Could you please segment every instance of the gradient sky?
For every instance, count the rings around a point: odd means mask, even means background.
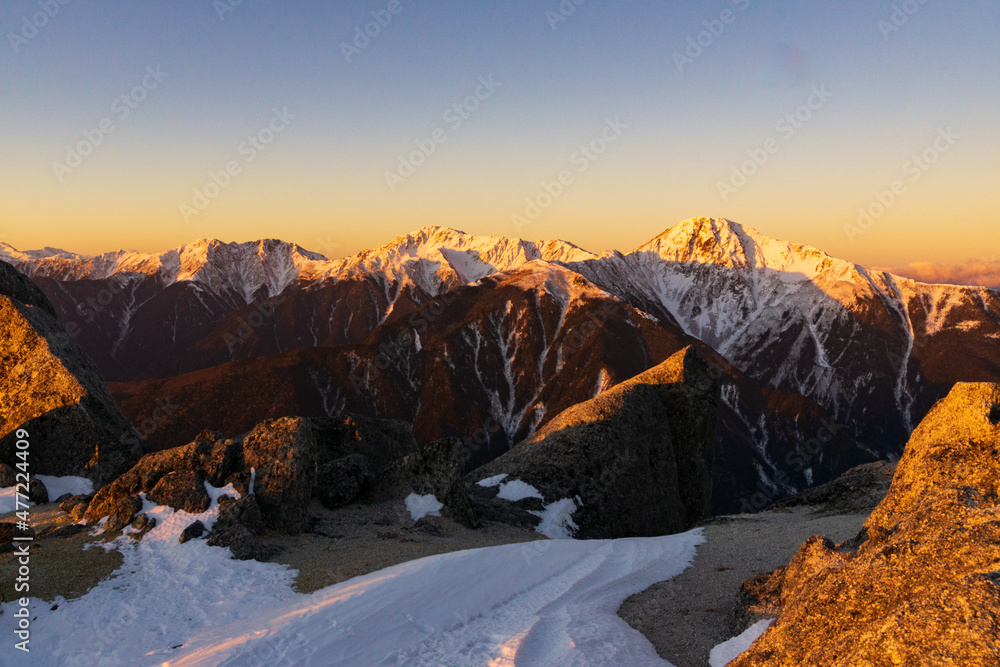
[[[0,239],[23,250],[47,245],[90,254],[123,247],[158,252],[204,236],[232,242],[277,237],[335,257],[387,242],[402,233],[436,223],[473,233],[570,240],[590,250],[631,249],[685,218],[701,215],[728,217],[776,237],[818,246],[831,254],[871,266],[997,258],[1000,238],[1000,0],[925,1],[891,34],[879,27],[892,22],[893,1],[854,0],[832,3],[755,0],[615,3],[587,0],[553,29],[548,12],[559,12],[559,0],[501,3],[401,0],[402,11],[349,62],[341,49],[389,0],[269,2],[246,0],[221,16],[213,0],[69,1],[34,34],[23,25],[41,10],[38,0],[4,0],[0,6]],[[439,127],[448,139],[393,192],[384,175]],[[198,214],[185,221],[179,208],[232,160],[242,171]],[[566,168],[573,181],[531,224],[518,229],[511,218]],[[717,186],[771,138],[779,150],[724,202]],[[443,114],[490,76],[501,84],[459,128],[450,127]],[[628,127],[583,173],[573,154],[617,117]],[[106,119],[115,127],[75,169],[58,177],[54,165]],[[898,179],[907,187],[865,233],[850,238],[845,230]],[[295,116],[251,162],[239,146],[269,123],[276,108]],[[775,124],[807,102],[814,86],[833,93],[791,136]],[[699,37],[709,45],[680,71],[674,58],[727,9],[735,13],[718,35]],[[958,136],[926,171],[907,169],[907,160],[932,148],[940,129]],[[157,66],[168,75],[121,119],[121,102]]]

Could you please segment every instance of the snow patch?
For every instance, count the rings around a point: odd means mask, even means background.
[[[191,637],[222,626],[269,613],[275,607],[299,597],[292,589],[295,572],[284,565],[234,560],[229,549],[209,546],[204,538],[179,544],[180,533],[196,519],[211,527],[220,512],[216,499],[205,513],[193,514],[154,504],[143,496],[143,511],[158,523],[139,543],[125,535],[97,548],[118,549],[124,559],[121,567],[81,598],[67,600],[60,598],[45,602],[31,598],[32,634],[49,640],[31,644],[33,666],[88,667],[92,665],[160,665],[171,658],[172,648],[185,645]],[[3,605],[0,621],[0,634],[12,636],[16,600]],[[234,491],[207,487],[214,498]]]
[[[572,515],[578,508],[574,499],[565,498],[544,506],[542,512],[529,510],[530,513],[542,519],[535,530],[552,539],[567,539],[572,538],[575,531],[579,527],[572,521]]]
[[[7,487],[0,490],[0,514],[4,514],[15,511],[17,507],[16,498],[16,487]],[[29,507],[35,504],[23,498],[21,508],[23,510],[25,506]]]
[[[44,484],[48,493],[48,501],[52,502],[65,493],[69,493],[73,495],[88,494],[93,492],[93,483],[86,478],[71,476],[61,477],[42,475],[33,476]],[[17,486],[0,488],[0,515],[15,511],[17,509],[16,496]],[[22,508],[34,506],[34,503],[22,497]]]
[[[528,498],[537,498],[544,501],[542,494],[534,487],[520,480],[516,480],[502,484],[496,498],[513,502]]]
[[[501,481],[507,477],[507,473],[503,473],[482,480],[477,483],[479,486],[488,488],[499,485]]]
[[[44,475],[33,476],[44,484],[48,492],[48,498],[50,502],[54,502],[58,498],[67,493],[74,495],[84,495],[92,493],[94,490],[92,481],[83,477],[73,476],[68,476],[60,477]]]
[[[443,504],[437,500],[433,494],[425,495],[419,495],[415,493],[411,493],[405,500],[406,506],[411,515],[413,521],[417,521],[426,516],[440,516],[440,511],[443,507]]]
[[[711,650],[709,658],[710,667],[723,667],[747,650],[755,640],[765,632],[775,619],[764,619],[754,624],[741,634],[726,641],[716,646]]]

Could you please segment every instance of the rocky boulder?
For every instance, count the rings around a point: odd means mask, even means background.
[[[116,502],[123,497],[136,496],[140,493],[150,493],[163,478],[174,472],[197,471],[204,473],[204,480],[216,487],[225,486],[227,478],[242,469],[242,449],[240,441],[220,440],[216,434],[204,433],[198,439],[187,445],[146,455],[132,468],[98,491],[88,505],[85,517],[88,523],[94,523],[110,513]]]
[[[377,479],[392,465],[418,449],[411,426],[402,421],[374,419],[353,415],[312,420],[316,444],[317,473],[315,483],[315,496],[327,507],[332,509],[354,501],[366,492],[370,493]]]
[[[219,433],[204,431],[190,444],[145,455],[135,466],[98,491],[86,507],[85,521],[92,524],[109,515],[122,499],[144,493],[155,502],[193,513],[204,512],[210,505],[206,484],[219,488],[231,483],[240,496],[251,496],[262,527],[295,535],[309,528],[309,506],[314,497],[333,507],[371,495],[382,477],[392,468],[397,478],[402,474],[399,462],[417,449],[411,430],[405,423],[346,416],[322,419],[290,417],[265,421],[243,436],[224,440]],[[454,481],[456,475],[452,453],[447,454],[441,468],[428,473],[432,466],[424,459],[423,467],[414,460],[408,463],[414,473]],[[463,498],[444,482],[435,481],[435,488],[454,495],[456,504]],[[237,521],[253,536],[260,529]],[[456,510],[468,513],[467,503]],[[241,532],[239,543],[249,543]],[[248,546],[243,552],[259,553]]]
[[[0,261],[0,382],[0,463],[15,463],[19,430],[27,431],[32,471],[37,474],[86,476],[98,484],[105,483],[133,465],[141,455],[141,439],[118,409],[95,364],[78,346],[56,318],[54,310],[40,290],[8,264]]]
[[[875,509],[885,498],[891,485],[896,467],[896,463],[891,461],[879,461],[858,466],[849,470],[834,480],[777,502],[771,505],[771,509],[811,506],[829,514],[867,513]]]
[[[303,418],[285,418],[263,422],[242,439],[242,457],[244,469],[253,469],[255,478],[253,492],[267,526],[278,531],[294,534],[307,530],[309,524],[308,509],[315,481],[316,460],[315,455],[315,440],[311,421]]]
[[[263,527],[262,516],[254,496],[247,496],[236,499],[223,495],[219,500],[219,515],[208,537],[208,545],[229,548],[236,559],[245,560],[253,559],[262,560],[274,554],[275,550],[258,541],[257,536]]]
[[[444,513],[467,527],[477,527],[478,521],[468,498],[464,474],[465,454],[462,441],[456,438],[447,438],[427,445],[397,461],[383,473],[370,497],[375,500],[403,500],[411,494],[424,495],[434,495],[444,506]]]
[[[561,413],[538,432],[492,462],[468,475],[470,483],[506,473],[505,481],[520,480],[538,489],[547,504],[571,498],[577,507],[571,518],[577,526],[576,538],[610,538],[660,535],[686,530],[710,513],[712,467],[720,393],[719,374],[694,347],[687,347],[651,369]],[[484,501],[482,489],[472,486],[478,510],[489,516],[497,513],[489,505],[507,502],[494,498]]]
[[[738,667],[769,665],[877,665],[1000,665],[1000,504],[1000,385],[961,383],[936,405],[913,433],[900,460],[888,495],[870,516],[857,540],[836,546],[817,537],[806,542],[786,569],[756,580],[756,589],[780,614],[776,623],[731,665]]]
[[[205,486],[206,474],[200,470],[183,470],[169,473],[160,479],[148,494],[149,499],[156,503],[194,514],[205,512],[209,508],[211,501]]]

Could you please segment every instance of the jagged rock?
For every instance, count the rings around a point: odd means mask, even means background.
[[[862,513],[871,512],[887,496],[896,468],[896,462],[881,461],[858,466],[846,472],[834,480],[777,502],[772,505],[773,509],[807,505],[816,507],[825,513],[836,514]]]
[[[142,509],[142,502],[137,496],[127,496],[118,499],[108,517],[105,527],[105,531],[111,533],[117,533],[132,522],[133,517]]]
[[[17,470],[5,463],[0,462],[0,488],[8,488],[16,485],[16,478]]]
[[[49,501],[59,504],[69,499],[74,495],[68,492],[67,492],[52,500]]]
[[[213,531],[208,538],[208,545],[229,548],[236,560],[265,560],[277,553],[277,549],[261,543],[252,532],[241,525],[236,525],[221,531]]]
[[[317,477],[316,496],[325,507],[332,509],[348,504],[359,497],[366,482],[370,480],[372,476],[368,469],[367,461],[364,455],[355,453],[327,463],[317,469]]]
[[[316,457],[320,465],[328,461],[336,461],[356,454],[364,456],[367,468],[374,475],[378,475],[395,461],[418,449],[412,428],[408,423],[396,420],[368,418],[356,415],[341,415],[341,416],[312,420],[316,443]]]
[[[225,481],[225,485],[232,484],[235,491],[242,496],[250,494],[250,484],[254,475],[249,471],[241,471],[231,474]]]
[[[200,470],[183,470],[170,473],[161,478],[148,494],[149,499],[157,504],[164,505],[193,514],[197,514],[206,511],[212,502],[205,488],[206,474]]]
[[[370,492],[375,481],[395,462],[418,449],[410,425],[400,421],[372,419],[353,415],[344,416],[313,420],[313,429],[316,440],[317,475],[314,495],[327,507],[332,509],[353,502],[365,491]]]
[[[547,504],[563,499],[576,499],[577,510],[571,517],[578,527],[575,535],[580,538],[609,538],[658,535],[683,531],[709,514],[711,498],[711,471],[716,439],[716,423],[720,394],[719,375],[694,347],[688,347],[651,369],[561,413],[535,435],[467,477],[471,483],[506,472],[508,481],[520,480],[538,488]],[[475,509],[491,515],[489,506]]]
[[[208,545],[229,548],[237,560],[263,560],[276,553],[275,549],[260,543],[256,537],[263,526],[261,513],[254,496],[244,496],[239,499],[224,496],[219,499],[219,515],[208,538]]]
[[[254,496],[243,496],[238,499],[234,499],[229,496],[222,496],[219,500],[219,514],[213,529],[225,529],[232,525],[242,525],[254,534],[258,533],[263,527],[262,515]]]
[[[95,522],[109,514],[121,498],[146,493],[152,501],[191,512],[202,512],[210,506],[204,482],[219,488],[231,483],[242,496],[250,495],[252,477],[253,499],[264,527],[291,534],[302,532],[309,528],[309,505],[314,496],[329,506],[344,504],[373,489],[382,475],[416,447],[411,428],[402,422],[342,416],[315,420],[293,417],[265,421],[240,437],[224,440],[217,432],[202,432],[196,441],[184,446],[146,455],[131,469],[97,492],[86,509],[86,521]],[[434,474],[454,477],[454,456],[450,452],[442,469]],[[460,511],[461,493],[455,496],[456,510]],[[442,493],[455,491],[438,484]],[[250,526],[251,534],[259,528]],[[422,459],[424,468],[430,464]],[[428,474],[414,470],[413,474]]]
[[[87,522],[92,523],[107,515],[119,498],[150,492],[162,478],[173,472],[190,471],[202,471],[209,483],[216,487],[223,486],[226,479],[242,467],[242,447],[239,441],[219,441],[212,439],[201,439],[183,446],[146,455],[131,469],[97,492],[87,509]]]
[[[78,522],[84,519],[89,502],[93,498],[93,494],[88,494],[84,495],[75,495],[61,502],[59,506],[60,510],[70,515],[74,520]]]
[[[130,526],[136,531],[130,535],[134,540],[139,541],[150,531],[157,525],[157,519],[148,517],[146,513],[141,513],[134,518]]]
[[[104,484],[134,464],[141,454],[141,439],[118,409],[96,366],[56,319],[54,310],[42,293],[26,278],[6,263],[0,261],[0,340],[4,341],[0,351],[0,403],[6,407],[0,415],[0,462],[15,463],[19,430],[27,431],[32,470],[36,474],[85,476],[99,484]]]
[[[403,500],[412,493],[420,495],[433,494],[444,506],[443,511],[452,518],[469,527],[477,526],[478,522],[468,497],[464,475],[465,454],[462,441],[456,438],[447,438],[427,445],[397,461],[381,477],[370,497],[377,500]]]
[[[243,451],[244,467],[255,469],[254,494],[266,526],[282,532],[295,534],[307,529],[309,525],[308,508],[315,480],[314,437],[310,420],[299,418],[285,418],[263,422],[243,438]]]
[[[43,482],[36,478],[31,478],[28,487],[28,500],[35,504],[43,504],[48,502],[48,492]]]
[[[857,540],[834,547],[816,537],[806,543],[782,574],[779,620],[731,665],[737,667],[812,665],[856,666],[867,665],[1000,665],[1000,522],[996,518],[1000,509],[1000,385],[963,383],[955,386],[946,398],[938,402],[913,433],[899,463],[889,493],[870,516]],[[857,544],[857,552],[846,551]],[[797,568],[800,576],[790,575]]]
[[[183,530],[179,540],[180,543],[185,543],[193,539],[196,539],[200,537],[205,533],[206,529],[203,523],[199,520],[192,523]]]

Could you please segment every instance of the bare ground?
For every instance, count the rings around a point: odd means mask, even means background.
[[[15,591],[19,567],[18,556],[11,552],[0,554],[0,600],[7,601],[28,595],[50,602],[60,596],[70,599],[82,596],[120,567],[123,561],[121,553],[116,550],[107,551],[96,546],[87,549],[85,545],[101,543],[103,538],[91,536],[92,527],[67,537],[57,534],[36,539],[29,548],[30,560],[29,591]],[[49,529],[65,528],[74,524],[73,519],[59,509],[57,504],[49,503],[30,508],[30,522],[37,534]],[[0,517],[3,521],[15,521],[13,512]]]
[[[299,571],[295,584],[298,592],[309,593],[343,581],[401,563],[437,554],[483,547],[546,539],[534,530],[495,523],[487,523],[476,529],[469,529],[446,517],[428,517],[413,523],[402,502],[368,505],[355,505],[331,511],[314,502],[311,513],[316,522],[312,532],[293,536],[269,536],[261,541],[283,549],[269,561],[286,564]]]
[[[731,517],[716,517],[703,526],[706,543],[699,547],[693,565],[677,577],[657,584],[625,601],[619,610],[619,616],[649,639],[661,657],[678,667],[705,667],[712,648],[747,629],[734,626],[733,618],[740,584],[755,575],[786,565],[804,541],[814,535],[824,535],[837,543],[852,538],[858,533],[868,516],[868,512],[837,515],[817,512],[815,507],[806,506]]]

